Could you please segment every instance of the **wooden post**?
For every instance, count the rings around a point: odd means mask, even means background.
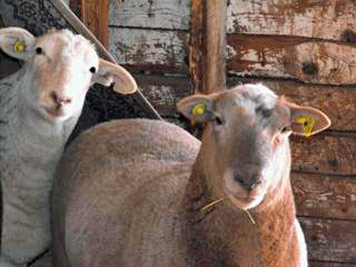
[[[108,46],[108,22],[109,12],[110,0],[70,0],[70,7],[82,21],[89,29],[98,39],[103,45],[106,49]]]
[[[192,12],[190,38],[190,46],[189,65],[192,85],[195,93],[211,93],[225,88],[226,84],[226,65],[225,61],[226,41],[226,12],[227,4],[226,0],[192,0]]]

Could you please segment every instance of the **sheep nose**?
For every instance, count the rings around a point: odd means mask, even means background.
[[[247,179],[240,177],[236,176],[235,175],[234,180],[238,183],[245,189],[249,191],[253,190],[255,188],[260,184],[262,183],[263,179],[259,176],[254,177],[249,179]]]
[[[52,100],[57,104],[62,105],[70,104],[72,100],[71,99],[71,98],[59,95],[59,94],[54,91],[53,91],[50,96],[51,96]]]

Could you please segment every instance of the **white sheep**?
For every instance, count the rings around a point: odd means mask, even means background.
[[[129,73],[121,67],[99,58],[92,44],[80,35],[75,35],[68,30],[52,31],[36,39],[30,32],[20,28],[11,27],[0,29],[0,47],[7,55],[25,61],[23,68],[13,75],[0,81],[0,175],[2,190],[3,213],[1,243],[0,266],[23,266],[49,247],[50,239],[49,209],[50,204],[49,197],[52,185],[54,171],[68,137],[72,131],[82,110],[85,96],[91,84],[100,83],[107,86],[115,82],[114,90],[125,94],[134,92],[137,87],[135,81]]]
[[[289,176],[291,163],[288,136],[292,132],[309,136],[325,129],[331,124],[328,117],[316,109],[298,106],[287,101],[262,85],[249,84],[209,95],[194,95],[178,102],[178,110],[193,123],[206,123],[201,143],[181,128],[165,122],[144,120],[121,120],[99,125],[84,133],[70,147],[61,160],[54,183],[53,200],[54,267],[81,266],[131,267],[176,266],[235,266],[246,267],[261,266],[280,267],[307,266],[306,246],[301,228],[296,218],[294,201]]]

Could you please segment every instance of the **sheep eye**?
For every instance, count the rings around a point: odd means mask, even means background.
[[[261,106],[256,108],[256,113],[260,113],[264,118],[268,118],[271,117],[271,116],[273,112],[271,109],[267,109]]]
[[[220,125],[219,126],[224,124],[224,123],[223,119],[219,116],[215,115],[215,116],[214,120],[216,125]]]
[[[38,55],[43,54],[43,51],[41,47],[37,47],[35,50],[36,54]]]
[[[282,133],[286,133],[291,131],[291,128],[288,126],[283,126],[285,127],[281,128],[280,132]]]
[[[95,72],[96,74],[96,68],[95,67],[91,67],[90,70],[90,72],[94,74]]]

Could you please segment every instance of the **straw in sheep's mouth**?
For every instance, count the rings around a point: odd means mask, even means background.
[[[221,203],[225,200],[228,199],[228,196],[224,196],[207,204],[200,209],[200,212],[203,212],[212,208],[217,205]],[[252,216],[249,212],[248,210],[244,209],[238,209],[244,212],[248,217],[253,225],[257,224],[256,223]]]

